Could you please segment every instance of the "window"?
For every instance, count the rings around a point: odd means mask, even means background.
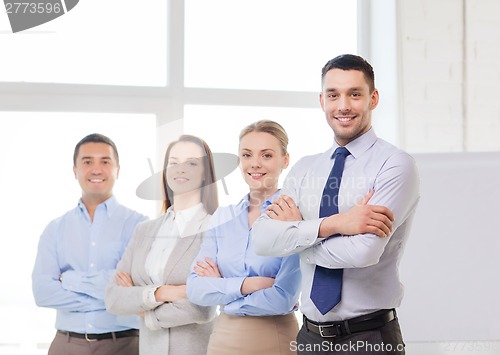
[[[293,0],[259,0],[243,1],[221,0],[210,1],[202,0],[186,0],[185,86],[190,87],[300,91],[318,91],[320,86],[320,69],[328,60],[341,53],[357,53],[357,1],[319,0],[308,2]]]
[[[157,216],[156,203],[138,198],[135,194],[136,187],[151,174],[148,159],[156,161],[156,143],[150,138],[155,136],[156,118],[152,115],[58,113],[0,112],[1,137],[0,142],[0,159],[2,163],[2,173],[0,177],[0,193],[4,202],[0,206],[4,231],[3,245],[0,249],[0,267],[4,286],[0,294],[0,309],[3,321],[0,325],[0,353],[38,354],[46,353],[46,346],[54,336],[55,311],[36,307],[31,290],[31,274],[36,254],[39,237],[48,223],[70,209],[75,207],[81,194],[79,185],[73,174],[73,149],[80,139],[88,134],[97,132],[107,135],[116,143],[120,157],[120,174],[115,186],[114,192],[120,202],[151,217]]]
[[[4,82],[32,82],[143,86],[165,86],[167,78],[166,69],[167,3],[163,0],[150,0],[143,3],[130,0],[85,0],[78,3],[72,10],[52,21],[25,31],[13,34],[6,14],[0,11],[0,45],[2,52],[0,59],[0,80]]]

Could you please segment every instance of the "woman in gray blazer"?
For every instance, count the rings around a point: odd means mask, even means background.
[[[105,300],[107,311],[120,315],[140,314],[141,318],[140,339],[140,353],[146,355],[200,355],[205,353],[216,313],[215,307],[205,307],[192,304],[186,297],[186,281],[192,263],[199,250],[203,232],[207,225],[210,216],[218,206],[218,202],[212,153],[204,141],[194,136],[183,135],[177,141],[170,144],[167,150],[164,163],[163,178],[164,203],[162,216],[157,219],[145,222],[137,226],[131,241],[116,269],[116,273],[106,290]]]

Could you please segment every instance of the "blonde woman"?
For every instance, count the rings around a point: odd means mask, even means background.
[[[289,164],[289,156],[287,152],[288,137],[282,126],[272,121],[259,121],[244,128],[240,135],[239,149],[240,167],[244,179],[251,191],[236,205],[219,208],[212,217],[210,225],[188,281],[187,288],[188,297],[194,303],[204,306],[213,306],[220,305],[221,314],[217,320],[210,339],[207,353],[211,355],[258,354],[292,354],[290,343],[295,339],[298,330],[297,321],[294,314],[298,301],[300,281],[299,259],[297,255],[289,257],[258,257],[253,251],[250,235],[253,223],[279,193],[278,186],[278,179],[281,173]]]
[[[206,143],[197,137],[185,135],[169,145],[165,156],[163,180],[164,198],[164,213],[160,218],[140,224],[135,231],[131,242],[117,267],[115,277],[106,289],[106,306],[110,312],[121,315],[138,314],[142,316],[139,341],[140,354],[149,355],[196,355],[205,354],[215,315],[215,307],[194,305],[186,297],[186,281],[192,263],[200,248],[202,236],[210,216],[217,207],[218,203],[212,154]]]

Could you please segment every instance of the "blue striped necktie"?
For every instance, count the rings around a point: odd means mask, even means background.
[[[343,269],[332,269],[326,268],[316,265],[310,297],[312,301],[323,315],[328,312],[340,302],[342,285]],[[320,217],[326,217],[338,213],[338,195],[346,157],[351,153],[344,147],[339,147],[334,151],[335,161],[329,176],[323,192],[320,208]]]

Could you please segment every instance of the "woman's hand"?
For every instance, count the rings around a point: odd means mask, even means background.
[[[172,285],[163,285],[158,288],[155,292],[155,298],[157,302],[175,302],[187,298],[186,291],[186,285],[180,285],[176,286]]]
[[[210,258],[206,257],[205,262],[199,261],[197,261],[197,265],[193,268],[195,272],[198,276],[207,277],[222,277],[222,276],[218,268],[217,264],[214,263]]]
[[[272,219],[282,221],[299,221],[303,220],[301,213],[297,206],[294,202],[292,198],[286,195],[281,195],[273,201],[273,203],[266,208],[266,214]]]
[[[252,276],[254,277],[249,277],[245,278],[242,284],[240,292],[244,295],[250,294],[262,289],[270,288],[274,285],[275,279],[270,277],[256,276]]]
[[[132,278],[130,274],[126,272],[117,272],[116,275],[116,280],[119,286],[127,287],[131,287],[135,285],[134,284]]]

